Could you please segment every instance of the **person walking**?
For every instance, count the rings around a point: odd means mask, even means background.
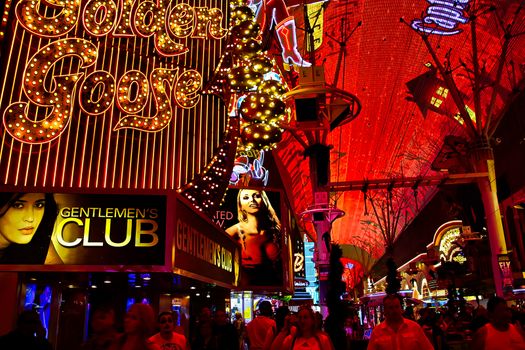
[[[276,330],[276,322],[272,319],[273,313],[272,306],[270,302],[266,300],[259,302],[259,315],[253,320],[247,324],[246,328],[248,345],[250,350],[263,350],[264,348],[265,342],[269,329],[273,329],[274,337]]]
[[[433,350],[433,347],[419,324],[414,321],[407,319],[403,317],[403,310],[401,305],[402,301],[401,297],[396,294],[389,294],[383,300],[385,321],[378,325],[373,330],[367,350]]]
[[[239,341],[238,337],[237,332],[234,326],[230,323],[229,318],[225,311],[220,309],[215,312],[213,323],[213,331],[215,339],[216,339],[217,347],[222,350],[239,350]]]
[[[155,317],[152,308],[146,304],[136,303],[130,307],[124,319],[124,334],[117,338],[116,342],[110,347],[110,350],[159,350],[159,347],[148,339],[153,333],[155,325]]]
[[[504,299],[495,296],[490,298],[487,304],[487,309],[490,321],[478,330],[475,334],[472,344],[471,349],[476,350],[498,350],[502,349],[525,350],[525,339],[523,334],[514,325],[510,323],[512,318],[512,314]]]
[[[301,307],[297,315],[298,321],[297,330],[295,334],[291,334],[285,338],[283,344],[280,349],[283,350],[334,350],[333,344],[327,334],[319,329],[317,325],[316,317],[313,311],[310,307]]]
[[[115,326],[115,312],[112,306],[108,305],[99,305],[93,309],[90,322],[92,333],[90,338],[81,346],[81,350],[106,350],[110,348],[119,335]]]

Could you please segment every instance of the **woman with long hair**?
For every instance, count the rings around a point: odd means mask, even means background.
[[[226,229],[226,232],[241,244],[242,248],[242,261],[241,265],[251,284],[267,285],[279,283],[278,264],[280,257],[281,223],[265,192],[263,191],[251,189],[242,189],[238,191],[237,204],[238,223]]]
[[[330,338],[316,327],[315,315],[313,311],[310,307],[301,307],[297,315],[298,321],[297,329],[295,334],[292,334],[285,338],[281,350],[332,350],[334,349]]]
[[[124,332],[117,340],[110,350],[160,350],[160,348],[148,339],[153,335],[155,328],[155,318],[153,310],[150,306],[146,304],[136,303],[131,306],[125,316],[124,321]]]
[[[49,251],[57,255],[51,242],[51,238],[54,226],[57,216],[57,206],[53,194],[47,193],[14,193],[0,192],[0,264],[44,264]]]

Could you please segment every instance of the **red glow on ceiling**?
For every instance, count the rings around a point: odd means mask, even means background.
[[[359,116],[352,122],[336,129],[329,134],[328,143],[334,146],[331,152],[331,182],[358,180],[437,175],[430,167],[447,135],[465,135],[465,129],[454,119],[429,109],[425,116],[415,102],[409,100],[410,94],[406,83],[430,70],[427,63],[432,63],[432,58],[420,35],[406,24],[401,22],[400,17],[409,23],[414,19],[420,18],[430,5],[427,1],[358,0],[352,1],[330,1],[324,12],[324,31],[337,38],[349,33],[360,20],[361,24],[345,44],[341,73],[337,80],[337,87],[357,95],[363,107]],[[372,223],[376,220],[371,216],[364,216],[363,193],[356,191],[335,194],[331,199],[347,214],[333,223],[332,239],[338,243],[356,244],[376,256],[382,254],[382,239]],[[496,76],[498,59],[501,52],[503,33],[496,19],[495,13],[507,23],[511,22],[518,5],[518,1],[493,1],[497,12],[486,12],[477,20],[479,51],[484,86],[489,86]],[[472,67],[472,39],[469,23],[457,25],[463,31],[456,35],[446,36],[430,35],[430,41],[442,63],[447,58],[455,80],[468,106],[473,109],[472,87],[468,71],[463,66]],[[518,68],[525,63],[525,35],[511,40],[495,104],[495,114],[499,114],[510,99],[512,90],[522,81],[524,72]],[[309,191],[309,170],[308,161],[299,158],[294,162],[286,163],[292,178],[296,209],[299,213],[312,203],[311,195],[303,194]],[[322,46],[316,52],[316,64],[324,66],[327,83],[334,83],[340,45],[324,35]],[[433,196],[434,188],[420,188],[418,194],[419,209]],[[525,10],[518,13],[516,33],[525,31]],[[491,89],[482,92],[483,111],[489,105]],[[302,6],[291,9],[301,28]],[[406,195],[413,196],[412,190],[408,189]],[[290,151],[286,147],[286,152],[280,151],[281,156]],[[294,143],[289,136],[287,143]]]

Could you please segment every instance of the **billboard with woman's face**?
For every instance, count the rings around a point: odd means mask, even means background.
[[[213,218],[214,222],[224,230],[241,245],[241,276],[240,287],[244,289],[275,289],[282,288],[284,284],[283,271],[283,262],[287,251],[284,246],[285,228],[282,222],[281,197],[281,192],[272,190],[253,188],[230,188],[227,192],[223,203]]]
[[[0,192],[0,269],[16,265],[58,265],[131,266],[154,266],[165,267],[166,218],[166,197],[153,195],[143,196],[80,194],[65,194],[9,192]]]

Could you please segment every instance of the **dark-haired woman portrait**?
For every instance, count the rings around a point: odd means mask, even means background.
[[[250,285],[279,285],[282,281],[281,275],[282,269],[280,255],[281,223],[266,194],[264,191],[249,189],[242,189],[238,191],[237,202],[238,223],[226,229],[226,232],[241,244],[242,248],[242,270]]]
[[[55,221],[57,217],[57,205],[52,194],[44,193],[10,193],[0,192],[0,264],[44,264],[49,251],[51,256],[53,256],[52,263],[58,263],[59,258],[51,242],[51,238]]]

